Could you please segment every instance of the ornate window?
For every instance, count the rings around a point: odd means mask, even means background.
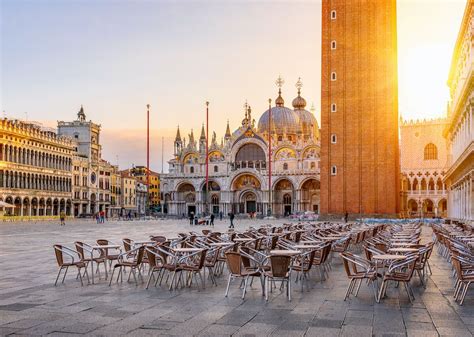
[[[194,168],[192,165],[190,168],[190,173],[193,174],[194,172]]]
[[[216,164],[214,167],[214,172],[217,173],[218,171],[218,167]]]
[[[290,194],[285,194],[283,197],[283,203],[286,205],[290,205],[291,203],[291,198]]]
[[[434,143],[430,143],[426,145],[424,149],[424,160],[437,160],[438,158],[438,154],[436,145],[432,144]]]
[[[250,143],[252,144],[247,144],[241,147],[238,151],[236,155],[235,161],[237,162],[242,161],[265,161],[265,153],[261,147],[255,144]]]
[[[283,166],[283,170],[288,170],[288,163],[284,163]]]

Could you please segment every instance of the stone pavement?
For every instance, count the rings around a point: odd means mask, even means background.
[[[0,335],[113,336],[128,334],[132,336],[154,336],[159,335],[182,336],[381,336],[471,336],[474,331],[474,287],[470,292],[462,308],[452,299],[453,289],[450,266],[434,252],[431,259],[432,274],[426,289],[414,285],[416,300],[411,305],[403,288],[389,287],[387,298],[379,304],[375,303],[371,289],[362,284],[358,298],[343,301],[348,282],[339,259],[335,256],[329,279],[321,283],[317,272],[310,277],[310,290],[302,293],[298,285],[293,287],[291,303],[278,289],[272,293],[268,302],[262,298],[259,282],[255,282],[247,294],[245,300],[241,300],[238,282],[233,282],[228,299],[224,297],[226,276],[219,278],[217,287],[207,284],[207,289],[187,288],[170,292],[164,287],[144,289],[144,285],[137,286],[133,283],[113,284],[110,288],[103,279],[98,284],[81,287],[71,271],[63,285],[53,286],[57,270],[52,244],[57,243],[71,245],[76,239],[92,243],[100,237],[119,242],[124,236],[137,240],[147,239],[149,234],[162,234],[173,237],[179,231],[197,230],[184,220],[112,222],[100,225],[88,220],[70,222],[63,228],[52,222],[24,223],[0,223]],[[257,226],[263,222],[256,220],[237,221],[237,230],[246,228],[251,224]],[[228,223],[216,221],[216,230],[224,230]],[[424,239],[429,240],[430,228],[425,228]]]

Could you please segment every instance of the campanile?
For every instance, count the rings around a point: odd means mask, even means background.
[[[339,218],[347,212],[353,217],[361,216],[395,217],[399,214],[400,174],[398,124],[397,41],[396,0],[323,0],[322,9],[321,134],[321,214],[323,218]]]

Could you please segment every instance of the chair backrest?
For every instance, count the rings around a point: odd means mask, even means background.
[[[74,243],[77,251],[81,260],[83,260],[85,259],[84,248],[84,243],[79,241],[77,241]]]
[[[132,250],[132,240],[128,238],[124,238],[122,241],[123,243],[125,252],[130,252],[128,251]]]
[[[241,256],[240,254],[236,252],[231,251],[225,253],[227,265],[231,274],[238,275],[242,274],[241,273]]]
[[[151,239],[150,240],[158,243],[162,243],[166,241],[167,240],[166,237],[162,236],[153,236],[149,238]]]
[[[209,249],[205,249],[201,251],[199,261],[198,268],[201,269],[202,269],[205,263],[208,250]]]
[[[136,259],[136,265],[140,265],[142,263],[144,255],[145,250],[145,246],[140,246],[142,247],[139,247]]]
[[[145,251],[150,268],[153,268],[159,265],[157,263],[157,258],[155,254],[156,253],[156,249],[155,248],[150,246],[151,247],[146,247]]]
[[[284,278],[288,276],[289,269],[291,261],[291,256],[273,255],[271,256],[270,257],[270,262],[272,274],[273,277],[282,278]]]
[[[108,245],[109,243],[109,241],[105,239],[99,239],[95,242],[97,242],[97,244],[102,246],[104,245]]]
[[[60,245],[55,244],[54,246],[53,244],[54,251],[55,249],[55,254],[58,265],[59,266],[61,267],[64,263],[64,260],[62,250],[62,246]]]
[[[275,235],[276,236],[272,236],[271,242],[271,246],[270,249],[273,250],[275,249],[278,241],[279,237]]]

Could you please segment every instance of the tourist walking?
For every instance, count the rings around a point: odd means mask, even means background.
[[[189,215],[189,219],[190,225],[193,225],[194,219],[194,214],[192,211]]]
[[[223,217],[223,213],[221,210],[219,213],[219,220],[222,221]]]
[[[211,213],[210,218],[210,225],[213,226],[214,226],[214,222],[215,216],[213,213]]]
[[[346,224],[348,221],[348,217],[349,215],[347,211],[344,216],[344,220]]]
[[[65,226],[65,221],[66,215],[63,210],[62,212],[61,210],[60,215],[60,226]]]
[[[234,224],[233,221],[235,217],[234,213],[233,212],[229,212],[229,214],[230,224],[229,228],[234,228]]]

